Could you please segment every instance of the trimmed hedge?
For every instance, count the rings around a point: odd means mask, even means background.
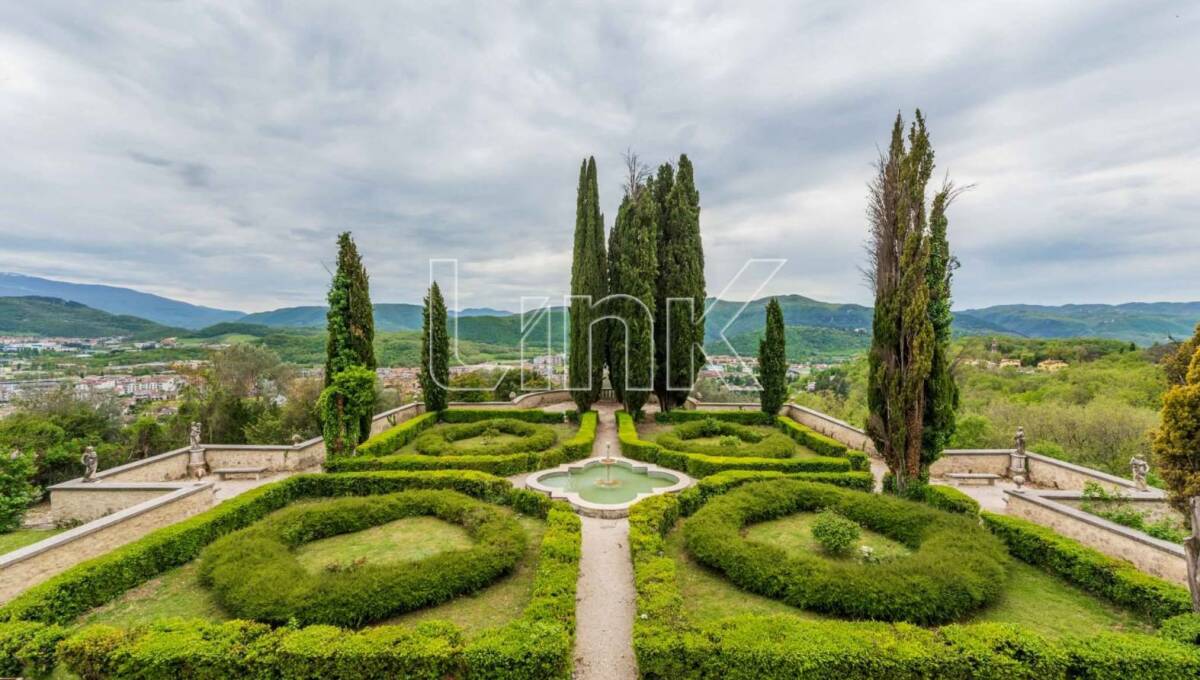
[[[357,454],[363,456],[379,456],[388,454],[401,448],[416,439],[418,435],[436,423],[438,418],[438,413],[423,413],[369,438],[358,446],[356,450]]]
[[[549,510],[530,602],[519,619],[468,640],[457,627],[447,622],[430,621],[411,626],[383,626],[350,631],[330,626],[286,627],[275,628],[247,621],[212,622],[169,620],[125,631],[107,626],[90,626],[63,642],[59,655],[72,671],[86,677],[138,678],[144,680],[177,680],[182,677],[218,678],[249,677],[269,678],[354,679],[369,677],[397,677],[442,680],[449,678],[497,678],[503,680],[528,680],[570,677],[573,646],[575,595],[580,549],[580,519],[558,502]]]
[[[632,417],[624,411],[618,411],[616,415],[618,428],[618,438],[622,453],[625,457],[685,472],[696,479],[730,470],[772,470],[782,472],[848,472],[851,468],[848,459],[815,456],[795,458],[773,458],[730,456],[716,456],[668,450],[657,444],[640,439]]]
[[[869,492],[873,489],[874,479],[870,472],[858,471],[838,473],[784,473],[776,471],[763,471],[731,470],[700,479],[697,484],[679,493],[682,513],[687,516],[692,514],[711,498],[748,483],[778,479],[794,479],[811,482],[829,484],[846,488]]]
[[[852,470],[870,470],[870,464],[869,457],[865,452],[851,449],[846,445],[832,438],[818,432],[788,417],[777,416],[774,423],[786,434],[799,444],[819,455],[833,457],[843,457],[849,459]]]
[[[557,441],[557,434],[547,426],[509,418],[495,418],[452,425],[423,434],[415,440],[414,447],[419,454],[434,456],[454,455],[463,456],[503,455],[543,451],[552,447]],[[516,441],[468,446],[456,446],[455,442],[484,435],[490,430],[519,437]]]
[[[778,432],[767,433],[736,423],[707,418],[685,422],[658,436],[655,442],[662,448],[674,451],[719,456],[742,457],[786,458],[796,453],[795,442]],[[736,438],[740,443],[734,447],[726,447],[719,444],[695,442],[695,438],[721,436]]]
[[[327,461],[326,468],[329,472],[355,472],[385,470],[402,470],[409,471],[466,469],[477,470],[498,476],[509,476],[523,472],[554,467],[589,456],[593,446],[597,424],[597,414],[593,411],[584,414],[579,423],[579,428],[572,438],[548,450],[504,455],[453,455],[429,456],[416,453],[369,457],[365,456],[345,457]],[[494,415],[497,411],[476,411],[475,414],[490,413]]]
[[[1049,640],[1023,627],[999,624],[953,625],[930,631],[907,624],[834,621],[807,621],[788,616],[737,616],[698,628],[686,620],[676,577],[676,562],[666,555],[664,536],[676,523],[681,510],[678,497],[665,495],[642,500],[630,509],[630,543],[637,593],[633,643],[641,677],[659,680],[823,680],[833,677],[879,680],[946,678],[958,680],[993,678],[1032,680],[1163,678],[1195,678],[1200,671],[1200,655],[1195,648],[1147,635],[1106,633],[1092,637]]]
[[[660,412],[654,415],[655,423],[670,424],[676,424],[707,419],[713,419],[745,425],[773,426],[775,417],[757,410],[749,411],[717,411],[685,410],[677,409],[667,412]]]
[[[512,489],[510,483],[473,470],[423,473],[392,472],[359,474],[297,476],[244,493],[207,512],[156,532],[102,557],[77,565],[0,608],[0,675],[24,665],[25,671],[46,672],[59,660],[83,678],[109,677],[166,680],[236,677],[346,679],[372,677],[539,679],[570,677],[580,542],[580,520],[566,505],[527,491]],[[298,498],[387,494],[411,488],[450,488],[482,500],[509,504],[520,511],[547,519],[530,599],[520,619],[467,640],[451,623],[430,622],[411,627],[385,626],[354,632],[326,626],[276,628],[252,622],[166,621],[126,630],[101,625],[84,628],[54,648],[66,630],[49,622],[70,623],[77,615],[170,568],[190,560],[215,537],[245,525]]]
[[[949,512],[969,515],[975,517],[979,515],[981,508],[977,501],[962,491],[953,487],[943,485],[925,484],[921,492],[923,501],[933,507]]]
[[[519,420],[530,423],[549,424],[563,424],[563,412],[549,412],[539,409],[482,409],[452,408],[439,413],[440,421],[444,423],[465,423],[502,418]],[[579,422],[578,413],[575,409],[566,412],[568,420],[572,422]]]
[[[1157,623],[1178,615],[1191,612],[1191,599],[1187,589],[1141,572],[1128,563],[1115,559],[1058,534],[1049,529],[1022,519],[983,511],[980,515],[988,529],[1006,543],[1011,554],[1025,562],[1062,577],[1080,587],[1124,607],[1142,614]]]
[[[967,518],[951,515],[902,499],[795,480],[785,479],[749,484],[711,500],[683,524],[683,537],[689,553],[699,562],[724,573],[729,580],[744,589],[804,609],[856,619],[910,622],[925,625],[948,623],[994,602],[1001,594],[1007,578],[1008,557],[1001,542]],[[874,564],[828,560],[817,554],[793,554],[771,545],[748,541],[741,533],[746,525],[802,512],[816,512],[830,508],[856,523],[906,545],[914,554]]]
[[[1200,613],[1190,613],[1175,616],[1164,621],[1158,632],[1158,636],[1192,645],[1200,645]]]
[[[521,560],[526,548],[525,532],[517,521],[496,507],[450,490],[413,490],[390,495],[333,499],[322,503],[284,508],[251,526],[215,541],[200,555],[200,582],[211,588],[217,602],[236,617],[279,625],[291,621],[306,625],[323,624],[355,628],[479,590],[509,572]],[[427,515],[463,526],[476,544],[467,549],[439,553],[414,562],[350,565],[335,571],[308,572],[295,557],[294,550],[304,543],[362,530],[404,518]]]

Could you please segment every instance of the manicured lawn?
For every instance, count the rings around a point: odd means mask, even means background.
[[[1080,634],[1103,631],[1152,632],[1153,628],[1134,615],[1097,598],[1055,577],[1014,559],[1006,592],[1000,602],[961,623],[994,622],[1021,624],[1049,637],[1057,637],[1067,633]],[[771,599],[743,591],[728,581],[720,574],[693,561],[684,549],[681,531],[677,528],[667,536],[667,553],[676,560],[678,583],[685,603],[684,612],[696,624],[708,623],[736,614],[786,614],[809,620],[829,617],[795,608]],[[803,550],[810,544],[803,531],[788,532],[790,517],[750,527],[746,535],[756,540],[770,540],[786,550]],[[864,532],[865,542],[880,552],[888,544],[899,545],[882,537],[875,538]],[[791,525],[802,529],[807,521],[797,518]],[[812,519],[813,514],[795,516]]]
[[[645,422],[636,424],[639,438],[644,441],[656,441],[658,436],[673,429],[676,425],[670,424],[659,424],[651,422]],[[717,446],[722,443],[723,437],[719,436],[693,438],[687,441]],[[796,444],[793,458],[808,457],[818,455],[805,447]],[[779,433],[778,429],[765,426],[744,426],[750,429],[766,434]],[[735,451],[756,446],[742,441],[738,446],[731,448]]]
[[[408,518],[359,532],[337,536],[308,544],[296,551],[300,560],[307,568],[317,570],[332,562],[347,563],[364,556],[369,562],[416,560],[439,552],[469,547],[471,541],[461,527],[432,518]],[[142,624],[166,617],[198,618],[224,620],[229,618],[198,580],[198,562],[193,561],[129,591],[116,601],[87,613],[78,620],[79,624],[101,623],[119,626]],[[409,624],[432,619],[452,621],[469,633],[510,621],[519,616],[528,601],[544,526],[542,520],[518,517],[528,536],[527,554],[515,572],[474,594],[461,597],[437,606],[409,613],[383,623],[392,624]]]
[[[784,518],[752,525],[745,534],[750,539],[779,547],[790,553],[814,553],[823,554],[819,544],[811,535],[811,525],[817,516],[815,513],[798,513]],[[828,556],[825,558],[851,561],[858,558],[860,546],[867,546],[873,549],[876,556],[881,560],[910,554],[909,550],[903,545],[886,537],[862,528],[860,540],[846,557],[836,558]]]
[[[499,433],[490,437],[483,435],[460,440],[451,443],[451,448],[480,447],[488,444],[501,445],[524,438],[504,433]],[[562,443],[573,437],[578,430],[578,424],[573,423],[565,424],[558,423],[546,425],[556,433],[557,443]],[[388,455],[405,454],[419,454],[412,442]],[[444,424],[439,424],[430,428],[425,432],[435,432],[449,426]],[[499,413],[497,417],[503,417]]]
[[[7,533],[0,534],[0,555],[10,552],[53,536],[64,531],[59,529],[52,529],[50,530],[19,530]]]

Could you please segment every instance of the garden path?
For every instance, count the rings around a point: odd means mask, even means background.
[[[626,519],[612,520],[582,517],[582,553],[577,593],[575,661],[574,677],[578,680],[623,680],[637,678],[637,668],[632,646],[632,628],[635,615],[635,591],[629,547],[629,525]],[[594,405],[599,414],[598,428],[592,456],[603,456],[607,444],[614,452],[619,451],[614,413],[619,406],[607,402]]]

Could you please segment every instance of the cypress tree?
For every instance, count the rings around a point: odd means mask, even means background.
[[[761,387],[760,403],[763,412],[769,415],[776,415],[784,404],[787,394],[787,385],[786,380],[787,368],[785,331],[782,310],[777,300],[773,297],[766,307],[766,323],[764,336],[760,341],[758,354],[759,376]]]
[[[924,191],[933,167],[933,155],[919,111],[905,147],[903,120],[897,115],[888,151],[878,162],[878,172],[870,187],[869,213],[871,226],[869,245],[872,265],[869,276],[875,292],[873,332],[869,362],[867,431],[889,468],[888,488],[903,495],[922,478],[926,384],[932,369],[934,330],[930,315],[930,293],[928,283],[930,244],[926,230]]]
[[[656,176],[649,182],[647,189],[653,197],[656,222],[658,226],[656,237],[656,252],[658,263],[655,281],[654,332],[654,392],[662,410],[670,410],[666,389],[667,324],[666,287],[664,279],[666,248],[666,217],[668,213],[668,199],[674,187],[674,167],[669,163],[663,163],[658,169]]]
[[[571,296],[587,296],[580,299],[573,299],[570,306],[569,388],[580,412],[587,411],[598,398],[602,385],[606,351],[605,323],[592,323],[598,315],[593,308],[606,297],[608,273],[605,252],[603,218],[599,208],[597,171],[594,158],[588,158],[581,166],[577,198],[577,210],[571,283]]]
[[[658,291],[656,302],[661,300],[666,308],[659,317],[665,321],[662,331],[665,343],[661,380],[656,380],[655,390],[662,410],[668,410],[683,403],[690,393],[696,376],[705,360],[702,348],[704,337],[704,307],[706,296],[704,276],[704,261],[699,222],[699,195],[693,183],[693,168],[686,155],[681,155],[672,187],[659,207],[662,233],[660,242]],[[656,196],[662,190],[655,186]],[[691,300],[691,310],[685,300]]]
[[[922,462],[922,475],[926,474],[929,466],[940,457],[956,428],[956,414],[959,403],[959,392],[950,366],[949,347],[952,333],[951,290],[952,273],[956,263],[950,252],[948,240],[948,221],[946,211],[956,192],[948,182],[935,196],[931,207],[929,223],[929,257],[927,265],[927,285],[929,292],[929,317],[932,324],[934,340],[930,374],[925,383],[925,405]]]
[[[625,322],[624,326],[614,323],[609,336],[611,352],[610,379],[626,411],[638,418],[650,395],[653,383],[655,284],[657,277],[657,210],[652,193],[645,187],[634,186],[633,193],[624,196],[611,236],[609,252],[610,275],[609,294],[628,296],[635,299],[621,298],[613,301],[611,310]]]
[[[328,296],[327,329],[327,352],[324,376],[325,387],[332,385],[338,374],[357,365],[373,372],[377,366],[373,348],[374,334],[373,308],[370,297],[368,276],[350,232],[339,234],[337,266]],[[371,408],[359,417],[359,441],[370,436]]]
[[[449,383],[448,359],[449,350],[446,307],[438,284],[433,282],[424,301],[420,380],[426,412],[443,411],[448,407],[447,390]]]

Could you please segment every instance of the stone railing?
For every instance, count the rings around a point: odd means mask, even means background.
[[[160,485],[152,497],[120,509],[88,523],[39,542],[0,556],[0,603],[86,559],[91,559],[139,538],[153,530],[188,518],[211,507],[214,501],[214,484],[210,482]],[[100,503],[122,503],[122,495],[98,493],[78,494],[71,502],[91,504]],[[142,483],[114,483],[113,487],[138,485]]]
[[[1062,535],[1071,538],[1110,556],[1128,561],[1143,572],[1182,584],[1187,584],[1187,563],[1184,546],[1154,538],[1140,531],[1120,525],[1067,504],[1063,501],[1077,501],[1082,498],[1081,494],[1073,492],[1026,490],[1006,490],[1007,514],[1025,519],[1049,528]]]
[[[1080,465],[1028,451],[1026,451],[1027,482],[1036,486],[1060,490],[1082,490],[1088,482],[1094,483],[1111,492],[1119,492],[1123,494],[1138,493],[1149,498],[1164,498],[1164,493],[1156,488],[1140,493],[1134,481]],[[930,468],[931,476],[941,477],[949,473],[967,472],[996,474],[1002,477],[1010,477],[1009,468],[1013,449],[974,449],[966,450],[948,449]]]

